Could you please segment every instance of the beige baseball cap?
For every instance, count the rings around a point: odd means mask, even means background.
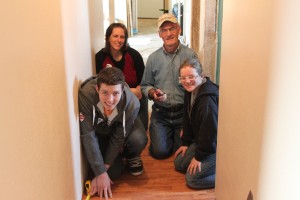
[[[178,23],[177,20],[177,19],[174,15],[169,13],[166,13],[162,15],[158,18],[158,28],[160,28],[160,27],[164,22],[168,21],[174,23]]]

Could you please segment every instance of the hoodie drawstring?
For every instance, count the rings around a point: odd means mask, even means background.
[[[126,119],[125,115],[125,111],[123,111],[123,124],[124,134],[124,138],[126,134],[125,123],[125,119]]]

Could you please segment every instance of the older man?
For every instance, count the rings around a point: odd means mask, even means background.
[[[149,150],[151,156],[157,159],[163,159],[171,156],[181,145],[180,134],[182,126],[183,110],[183,104],[184,88],[179,84],[178,77],[179,77],[178,70],[183,61],[188,58],[197,58],[196,53],[190,48],[181,44],[178,38],[181,32],[181,28],[177,21],[176,17],[172,14],[166,13],[159,17],[158,22],[159,35],[163,42],[163,46],[151,54],[148,59],[141,84],[142,90],[143,92],[149,99],[154,101],[152,109],[149,132],[150,130],[150,145]]]

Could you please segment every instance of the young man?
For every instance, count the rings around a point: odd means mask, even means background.
[[[183,102],[184,90],[177,80],[179,76],[178,71],[179,67],[186,58],[197,58],[196,53],[191,49],[181,44],[178,38],[181,32],[181,29],[174,15],[167,13],[158,18],[159,35],[163,41],[163,46],[151,54],[148,59],[141,84],[142,91],[149,99],[154,101],[152,108],[152,112],[149,129],[151,142],[149,149],[150,153],[154,158],[163,159],[172,155],[181,145],[180,134],[182,126],[183,108]]]
[[[102,198],[103,195],[105,198],[112,197],[111,186],[111,180],[118,178],[121,174],[124,168],[123,158],[127,159],[129,171],[132,175],[140,175],[143,171],[143,166],[140,155],[147,143],[147,138],[145,129],[138,116],[139,106],[139,101],[135,95],[131,92],[129,87],[125,83],[123,72],[119,69],[115,67],[107,68],[100,71],[97,77],[92,77],[87,80],[81,85],[79,93],[80,126],[81,136],[81,141],[83,145],[85,154],[92,170],[93,176],[91,187],[91,195],[97,194]]]

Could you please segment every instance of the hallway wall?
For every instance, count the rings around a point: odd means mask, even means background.
[[[163,12],[158,9],[164,9],[164,2],[161,0],[152,0],[151,2],[147,0],[137,0],[137,5],[138,9],[137,17],[140,18],[157,18],[163,14]]]
[[[1,3],[0,17],[1,31],[0,41],[1,45],[1,54],[0,64],[1,68],[0,79],[1,100],[0,109],[2,113],[0,119],[1,123],[0,130],[1,135],[0,146],[1,168],[0,172],[1,182],[0,186],[1,199],[23,199],[27,200],[34,199],[75,199],[73,168],[70,138],[70,128],[68,112],[66,72],[64,62],[64,54],[61,21],[60,0],[42,1],[35,0],[25,1],[17,0],[15,1],[5,1]]]
[[[80,83],[92,74],[92,62],[94,56],[93,52],[103,45],[103,27],[98,25],[102,23],[101,10],[102,1],[96,0],[85,1],[77,0],[48,0],[44,1],[32,0],[26,1],[17,0],[2,2],[0,9],[0,40],[1,44],[0,51],[0,82],[1,100],[0,109],[2,113],[0,117],[0,151],[1,163],[0,178],[0,189],[1,199],[22,199],[26,200],[39,199],[47,200],[60,199],[81,199],[82,191],[82,174],[85,170],[81,168],[81,154],[79,134],[77,96]]]
[[[300,16],[298,9],[300,5],[300,1],[292,0],[260,1],[258,0],[250,1],[228,0],[224,2],[220,86],[219,135],[218,143],[216,196],[220,200],[237,200],[246,199],[251,189],[254,200],[267,200],[300,199],[300,195],[297,188],[300,184],[300,159],[299,155],[300,149],[300,126],[299,122],[300,114],[300,91],[295,87],[300,84],[300,62],[299,58],[300,46],[300,28],[297,24]]]

